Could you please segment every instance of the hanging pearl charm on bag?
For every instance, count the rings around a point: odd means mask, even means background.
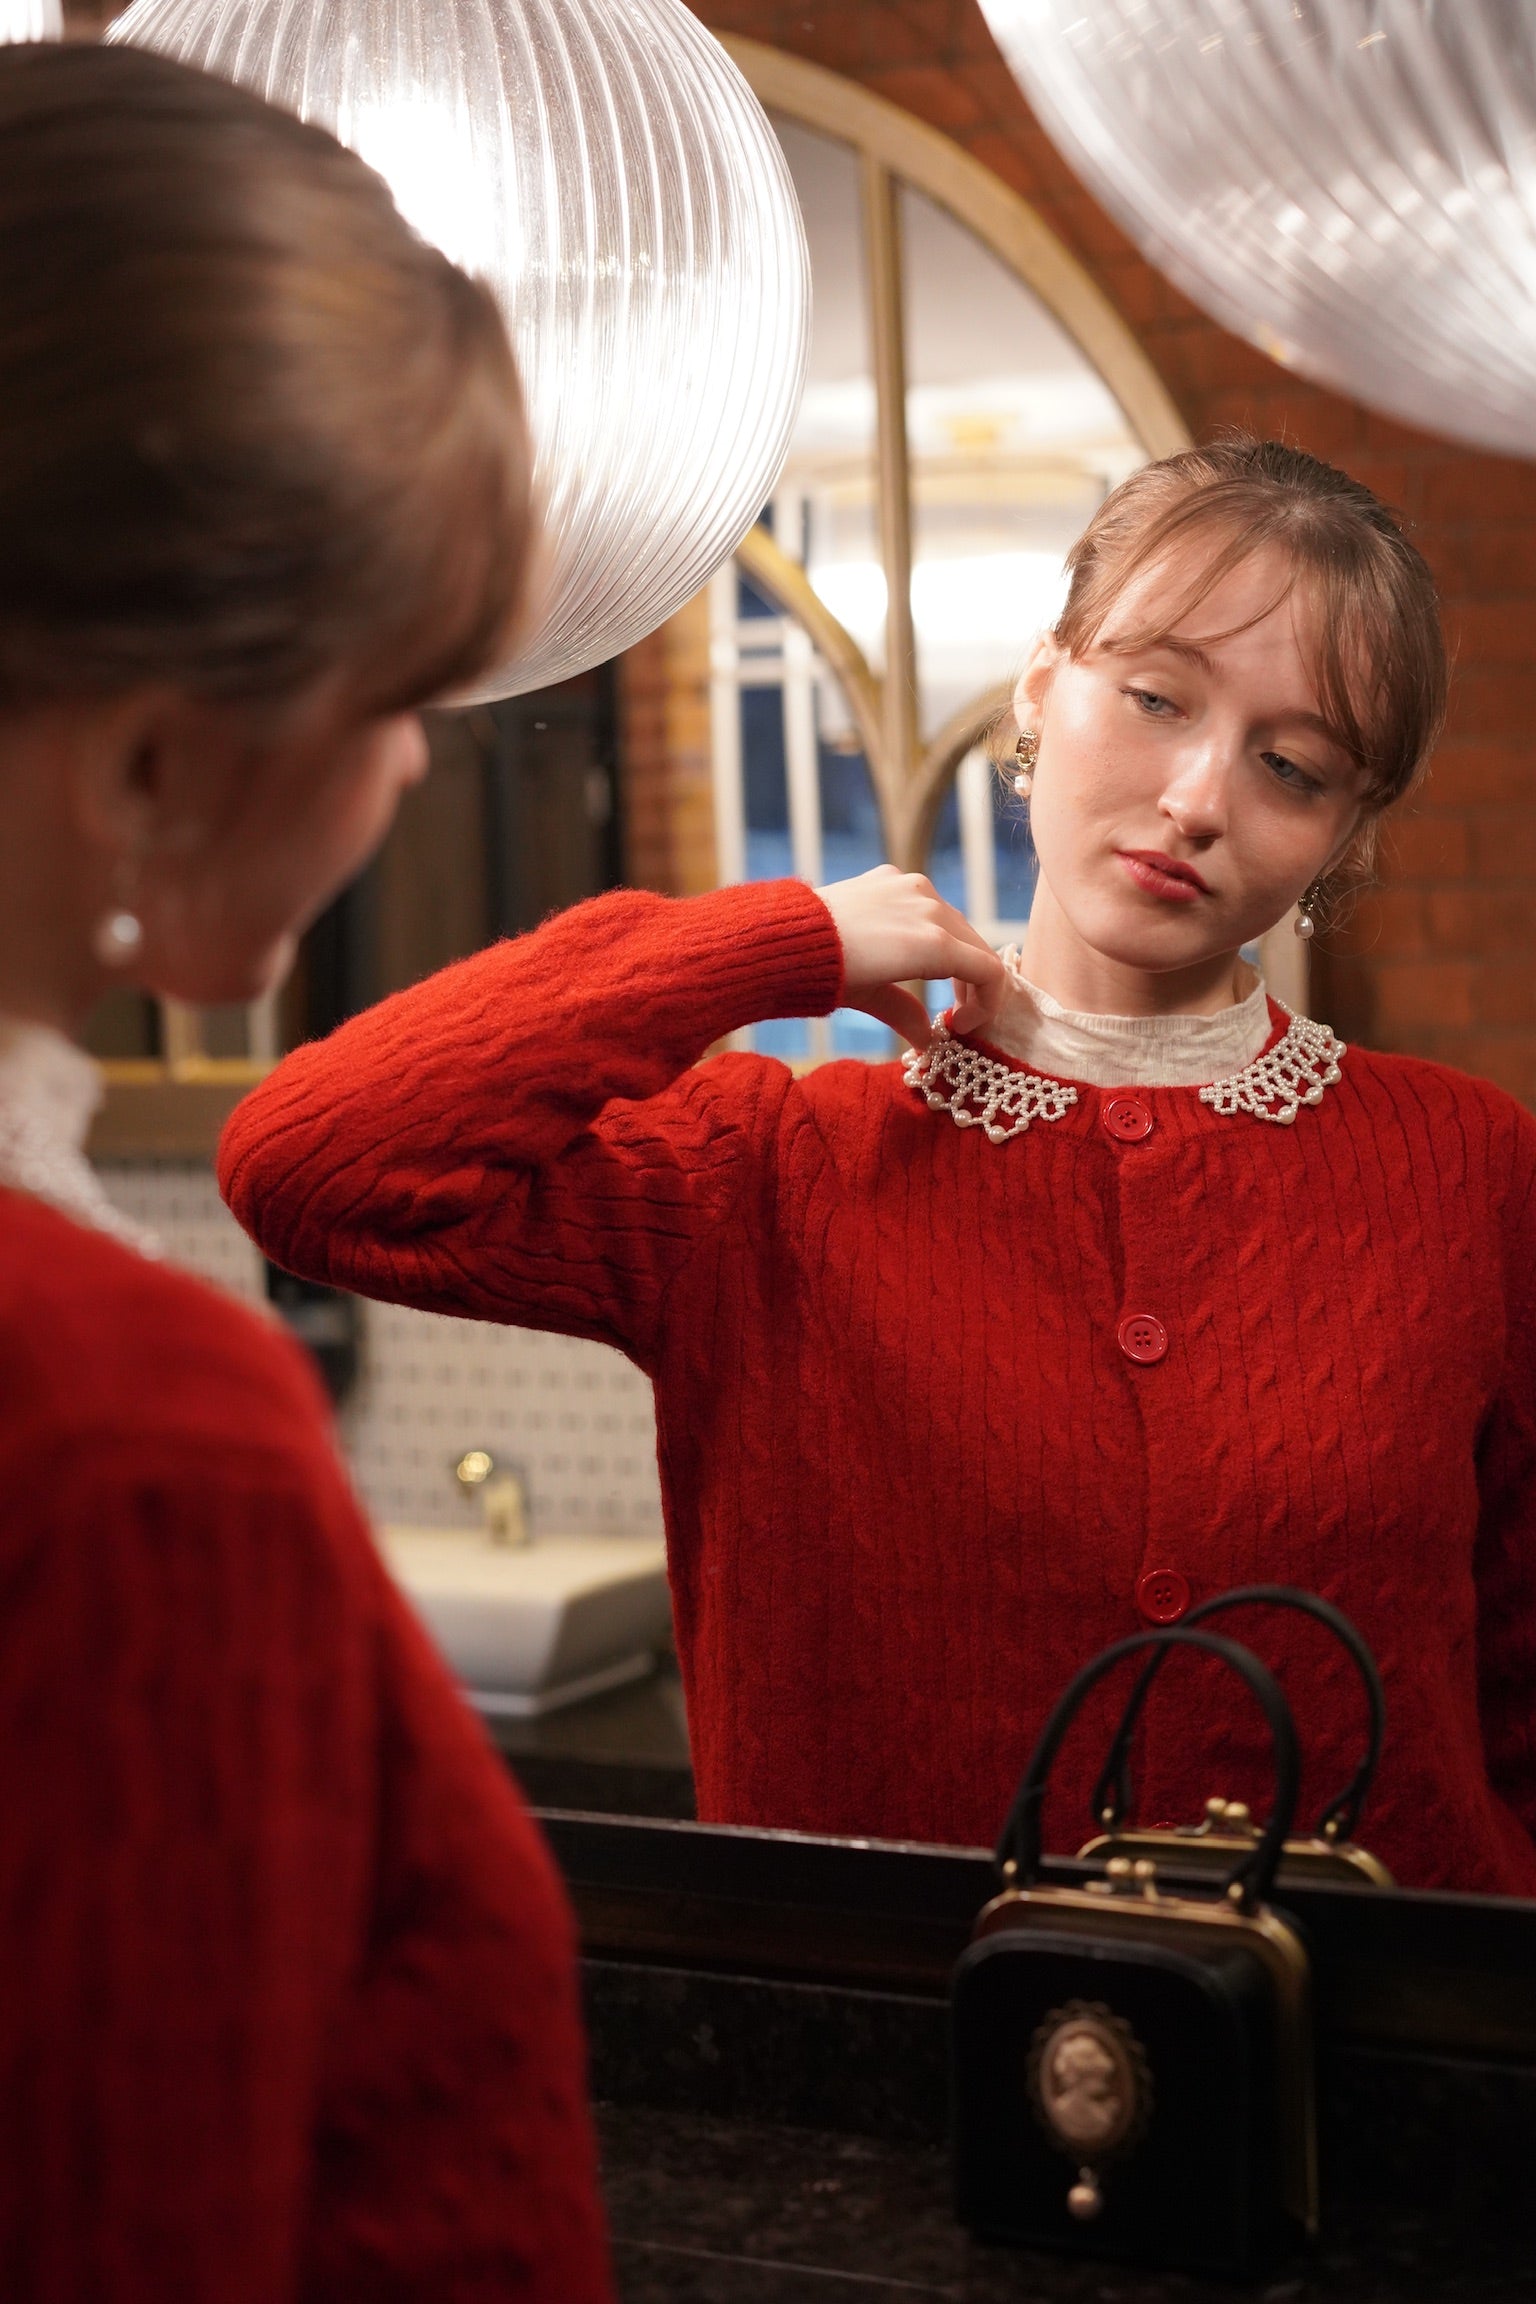
[[[1019,734],[1015,748],[1020,770],[1013,778],[1013,789],[1021,800],[1028,800],[1032,793],[1034,769],[1038,757],[1039,739],[1033,731],[1025,730]]]

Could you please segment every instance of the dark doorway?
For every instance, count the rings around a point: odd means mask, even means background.
[[[553,912],[620,883],[622,851],[616,748],[616,681],[610,663],[565,683],[486,706],[426,715],[433,752],[432,773],[406,800],[388,840],[373,863],[310,929],[284,1004],[288,1043],[321,1035],[353,1013],[501,937],[523,933]]]

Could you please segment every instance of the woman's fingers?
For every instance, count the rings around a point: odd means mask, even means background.
[[[952,981],[955,1000],[951,1021],[953,1029],[961,1034],[983,1031],[992,1021],[1000,1004],[1004,981],[1004,972],[999,964],[996,976],[981,984],[974,984],[957,977]]]
[[[837,926],[844,953],[845,999],[849,1005],[867,1006],[867,995],[908,981],[950,978],[969,990],[978,1016],[991,1014],[1001,993],[1003,970],[997,955],[960,912],[945,902],[925,877],[883,866],[849,881],[838,883],[819,891]],[[911,1038],[906,1022],[896,1028]]]

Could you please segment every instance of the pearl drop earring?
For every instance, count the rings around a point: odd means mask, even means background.
[[[104,967],[117,968],[130,964],[141,951],[145,938],[142,920],[132,906],[138,875],[137,859],[124,859],[118,870],[116,899],[96,922],[90,939],[94,956]]]
[[[1321,882],[1314,882],[1303,894],[1299,901],[1294,927],[1295,936],[1305,941],[1315,934],[1315,923],[1312,910],[1320,901]]]
[[[102,915],[92,934],[92,947],[95,957],[106,967],[119,967],[130,963],[138,954],[144,942],[143,924],[135,913],[125,908],[115,908]]]
[[[1035,767],[1038,756],[1039,740],[1034,731],[1024,730],[1019,735],[1015,746],[1016,756],[1020,764],[1019,771],[1013,778],[1013,787],[1020,800],[1028,800],[1032,793]]]

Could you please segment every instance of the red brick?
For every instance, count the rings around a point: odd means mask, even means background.
[[[1527,963],[1517,964],[1494,961],[1477,968],[1473,983],[1473,1013],[1478,1023],[1490,1026],[1536,1028],[1536,971]]]
[[[1443,440],[1373,409],[1362,409],[1366,446],[1389,456],[1419,458],[1427,451],[1436,462],[1445,454],[1446,444]]]
[[[1136,255],[1134,245],[1121,228],[1086,191],[1079,190],[1063,196],[1054,213],[1056,227],[1081,253],[1095,261],[1123,261]]]
[[[1446,623],[1461,663],[1530,665],[1536,658],[1536,599],[1463,599],[1447,614]]]
[[[1269,388],[1260,395],[1256,420],[1265,436],[1283,438],[1318,457],[1340,465],[1353,474],[1360,441],[1361,411],[1352,403],[1325,394],[1309,392],[1303,394],[1289,381]]]
[[[1439,941],[1431,935],[1429,901],[1423,889],[1415,886],[1384,886],[1361,897],[1347,925],[1350,947],[1376,958],[1417,958],[1439,949]]]
[[[982,115],[974,97],[944,69],[932,66],[899,66],[893,69],[873,68],[867,75],[869,84],[883,96],[952,135],[978,122]]]
[[[1193,427],[1197,439],[1207,439],[1219,433],[1235,429],[1262,438],[1284,436],[1279,427],[1267,420],[1262,396],[1249,388],[1236,388],[1201,395],[1199,422]]]
[[[1455,960],[1423,960],[1385,963],[1377,971],[1377,1018],[1383,1035],[1424,1028],[1466,1028],[1475,1021],[1474,980],[1477,972],[1471,963]]]
[[[1158,274],[1136,256],[1104,260],[1098,268],[1101,284],[1133,330],[1164,317],[1164,284]]]
[[[1391,819],[1383,827],[1381,843],[1382,878],[1390,883],[1455,881],[1467,877],[1471,869],[1471,845],[1467,822],[1462,818],[1425,811]]]
[[[1525,889],[1471,885],[1453,889],[1430,890],[1422,899],[1427,936],[1431,948],[1442,956],[1485,956],[1520,954],[1536,957],[1536,909]]]
[[[1018,106],[1020,92],[1006,65],[994,49],[991,54],[962,58],[951,67],[956,79],[969,90],[984,114],[999,122],[1009,122]]]
[[[1044,214],[1044,206],[1041,200],[1041,182],[1021,144],[990,128],[982,128],[967,135],[963,140],[968,153]]]
[[[940,62],[943,43],[935,40],[933,29],[912,12],[886,7],[875,19],[872,11],[853,6],[845,12],[827,11],[818,20],[818,40],[823,43],[834,25],[839,27],[833,38],[846,37],[843,27],[858,29],[862,61],[875,70],[898,67],[929,68]]]
[[[1536,882],[1536,812],[1529,808],[1488,806],[1475,812],[1468,819],[1472,865],[1471,878],[1498,882]]]
[[[894,20],[903,24],[922,42],[922,52],[928,60],[950,64],[959,52],[963,19],[970,13],[970,0],[887,0],[887,6],[880,11],[882,37],[886,25]]]
[[[864,10],[852,8],[844,12],[825,11],[818,19],[813,33],[808,26],[797,36],[793,33],[781,43],[811,57],[826,68],[856,77],[869,60],[873,33]],[[729,27],[756,36],[751,21],[757,12],[749,5],[735,7],[732,15],[740,20]],[[718,9],[711,9],[711,20],[721,29],[728,28],[720,21]]]
[[[1456,667],[1454,686],[1454,723],[1458,733],[1497,737],[1505,734],[1536,733],[1536,660],[1528,665],[1487,666],[1463,659]]]
[[[1514,526],[1494,524],[1450,531],[1428,529],[1417,537],[1444,591],[1455,594],[1528,597],[1536,592],[1536,522]]]
[[[1536,803],[1536,750],[1518,741],[1493,742],[1453,734],[1443,739],[1434,756],[1429,788],[1432,801],[1439,807],[1525,802]]]
[[[1338,460],[1350,476],[1369,489],[1384,505],[1406,515],[1414,488],[1414,478],[1407,460],[1390,458],[1355,447]]]
[[[1189,336],[1183,349],[1186,371],[1195,387],[1209,390],[1238,387],[1264,393],[1273,391],[1277,372],[1273,363],[1254,347],[1222,330],[1210,326]]]
[[[1490,521],[1500,523],[1536,517],[1536,467],[1509,459],[1475,455],[1456,449],[1446,449],[1443,461],[1426,465],[1425,505],[1428,517],[1450,521]]]

